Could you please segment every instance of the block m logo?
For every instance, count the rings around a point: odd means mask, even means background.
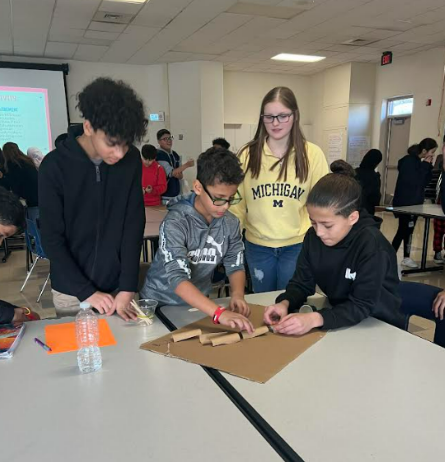
[[[275,200],[274,198],[273,203],[273,207],[278,207],[282,208],[283,206],[283,200]]]

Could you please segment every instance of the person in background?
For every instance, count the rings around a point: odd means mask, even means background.
[[[16,234],[23,231],[25,227],[25,210],[19,199],[12,193],[0,187],[0,246],[3,240]],[[28,307],[19,307],[6,301],[0,300],[0,324],[19,323],[27,321],[40,319],[39,314],[32,312]]]
[[[11,191],[16,195],[26,201],[27,209],[27,217],[36,222],[39,216],[38,176],[38,172],[32,160],[21,151],[16,143],[8,142],[3,145],[3,155],[1,169],[3,173],[2,184],[5,188]]]
[[[197,176],[193,186],[194,192],[172,199],[168,205],[168,213],[161,225],[159,238],[160,246],[148,271],[140,297],[156,299],[160,305],[189,305],[197,308],[212,318],[215,323],[251,332],[253,328],[248,318],[250,311],[244,299],[245,275],[243,254],[244,249],[238,219],[229,212],[229,207],[242,199],[238,192],[238,187],[244,177],[238,158],[228,150],[211,148],[198,157]],[[220,307],[208,297],[211,287],[212,274],[221,262],[224,266],[231,285],[231,298],[228,309]]]
[[[224,138],[217,138],[212,141],[212,143],[213,147],[218,148],[222,148],[228,150],[229,150],[230,146],[230,143]]]
[[[181,181],[183,178],[183,172],[194,165],[194,161],[191,159],[181,166],[181,160],[179,155],[172,149],[173,143],[173,137],[168,129],[162,129],[157,132],[157,139],[159,144],[159,148],[157,158],[158,163],[164,168],[167,178],[167,189],[162,196],[162,200],[165,205],[169,200],[181,194]]]
[[[398,165],[399,174],[397,179],[393,202],[393,206],[397,207],[423,204],[425,195],[425,188],[431,179],[433,166],[434,154],[438,146],[436,140],[429,138],[425,138],[418,144],[411,146],[408,150],[408,154],[399,160]],[[395,236],[392,242],[395,251],[397,252],[402,242],[404,243],[403,258],[400,265],[412,268],[417,268],[418,266],[410,257],[412,237],[417,218],[415,215],[399,214],[395,213],[395,217],[399,219],[399,225]]]
[[[141,193],[142,164],[139,152],[132,144],[143,139],[147,126],[143,102],[130,87],[123,82],[105,78],[98,78],[84,88],[78,95],[78,108],[84,120],[83,124],[70,127],[68,134],[58,138],[55,150],[45,156],[39,171],[39,183],[42,245],[50,261],[53,300],[58,316],[71,315],[78,311],[80,302],[86,302],[103,314],[112,315],[115,311],[125,320],[138,319],[130,304],[138,287],[139,264],[145,221],[143,198]]]
[[[40,149],[36,147],[32,147],[28,148],[27,153],[28,157],[32,159],[36,168],[38,169],[44,157],[44,156]]]
[[[246,229],[246,258],[251,277],[254,292],[259,293],[284,289],[295,270],[297,259],[306,233],[310,227],[310,222],[306,207],[306,201],[309,193],[318,180],[329,172],[325,156],[319,147],[307,141],[300,128],[300,113],[294,93],[287,87],[276,87],[267,93],[262,102],[257,130],[253,140],[241,149],[239,156],[246,177],[240,187],[240,193],[244,200],[231,210],[240,220],[242,228]]]
[[[142,187],[144,198],[144,206],[157,206],[161,204],[161,195],[166,191],[167,187],[166,175],[164,170],[156,160],[157,154],[157,150],[155,146],[147,144],[141,148],[142,164]]]
[[[361,212],[361,188],[357,181],[351,177],[349,169],[342,172],[330,174],[321,179],[312,189],[307,199],[307,206],[312,226],[306,235],[295,272],[284,293],[278,296],[275,304],[265,308],[264,322],[274,325],[275,332],[287,335],[302,335],[315,328],[326,330],[352,326],[371,316],[375,317],[403,329],[406,325],[405,317],[400,308],[401,300],[398,291],[399,282],[397,270],[397,260],[394,250],[379,229],[382,219],[370,215],[365,211]],[[299,309],[315,291],[317,284],[326,295],[332,308],[326,308],[310,313],[298,313]]]
[[[350,177],[355,178],[355,171],[351,165],[344,160],[340,159],[339,159],[335,161],[333,161],[330,165],[330,169],[332,173],[335,173],[348,174]]]
[[[369,214],[374,215],[375,213],[375,207],[380,204],[381,196],[381,180],[380,173],[375,171],[375,170],[382,160],[382,152],[376,149],[371,149],[366,153],[361,162],[359,167],[355,170],[356,174],[355,177],[362,187],[362,207],[367,210]]]

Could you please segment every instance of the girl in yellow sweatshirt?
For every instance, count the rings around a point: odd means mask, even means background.
[[[246,231],[246,259],[251,274],[254,292],[258,293],[277,290],[283,290],[294,273],[304,237],[311,225],[305,204],[308,194],[319,179],[328,173],[328,167],[325,156],[319,147],[306,141],[299,125],[300,113],[294,93],[287,87],[276,87],[267,93],[262,102],[259,123],[254,139],[241,149],[239,156],[245,173],[245,180],[240,186],[239,191],[243,199],[238,205],[230,209],[240,220],[241,225]]]

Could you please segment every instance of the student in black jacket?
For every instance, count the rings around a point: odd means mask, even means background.
[[[142,173],[140,155],[132,143],[142,138],[146,131],[147,121],[144,114],[143,104],[132,89],[121,81],[117,82],[107,78],[98,78],[86,87],[78,96],[78,107],[84,119],[83,126],[76,127],[56,140],[56,149],[45,157],[39,169],[40,217],[43,247],[50,260],[54,304],[59,315],[70,314],[78,310],[80,302],[87,301],[101,313],[111,314],[116,311],[124,320],[137,319],[129,304],[137,288],[140,254],[145,221],[141,181]]]
[[[356,170],[356,179],[360,184],[362,188],[362,208],[368,211],[369,214],[374,215],[375,213],[375,207],[380,204],[381,196],[381,180],[380,173],[376,172],[375,170],[382,160],[382,152],[376,149],[371,149],[366,153],[361,162],[360,166]]]
[[[3,151],[0,160],[0,168],[3,174],[1,184],[7,189],[11,191],[17,196],[26,201],[28,217],[34,220],[38,218],[38,172],[33,161],[21,151],[16,143],[8,142],[3,145]]]
[[[24,229],[25,225],[25,214],[24,207],[16,196],[12,193],[0,187],[0,246],[4,239],[13,235]],[[34,319],[40,319],[36,313],[32,313],[30,309],[26,307],[19,307],[6,301],[0,300],[0,324],[18,323],[28,321]]]
[[[408,154],[398,161],[398,175],[393,202],[394,207],[417,205],[423,204],[425,195],[425,189],[427,185],[431,180],[432,176],[434,154],[438,146],[436,140],[429,138],[425,138],[418,144],[411,146],[408,150]],[[417,268],[418,266],[410,257],[411,244],[413,231],[417,220],[416,216],[404,214],[395,214],[399,221],[398,229],[392,243],[395,250],[397,252],[403,240],[404,244],[404,258],[401,262],[402,265],[412,268]]]
[[[307,232],[299,258],[296,271],[283,294],[278,297],[275,305],[265,308],[264,321],[268,324],[273,324],[276,332],[289,335],[302,335],[314,328],[331,329],[355,325],[370,316],[375,317],[401,328],[406,328],[406,319],[400,308],[401,300],[398,290],[399,284],[396,255],[390,244],[379,230],[381,219],[371,216],[366,211],[360,212],[361,188],[354,178],[338,173],[324,176],[312,189],[307,200],[307,208],[313,227]],[[312,313],[297,313],[309,296],[314,294],[317,284],[327,296],[332,307]]]

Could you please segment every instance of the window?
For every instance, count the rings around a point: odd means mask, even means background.
[[[389,101],[388,106],[388,116],[392,116],[411,115],[413,110],[413,104],[414,102],[413,97],[405,97],[407,98],[402,98]]]

